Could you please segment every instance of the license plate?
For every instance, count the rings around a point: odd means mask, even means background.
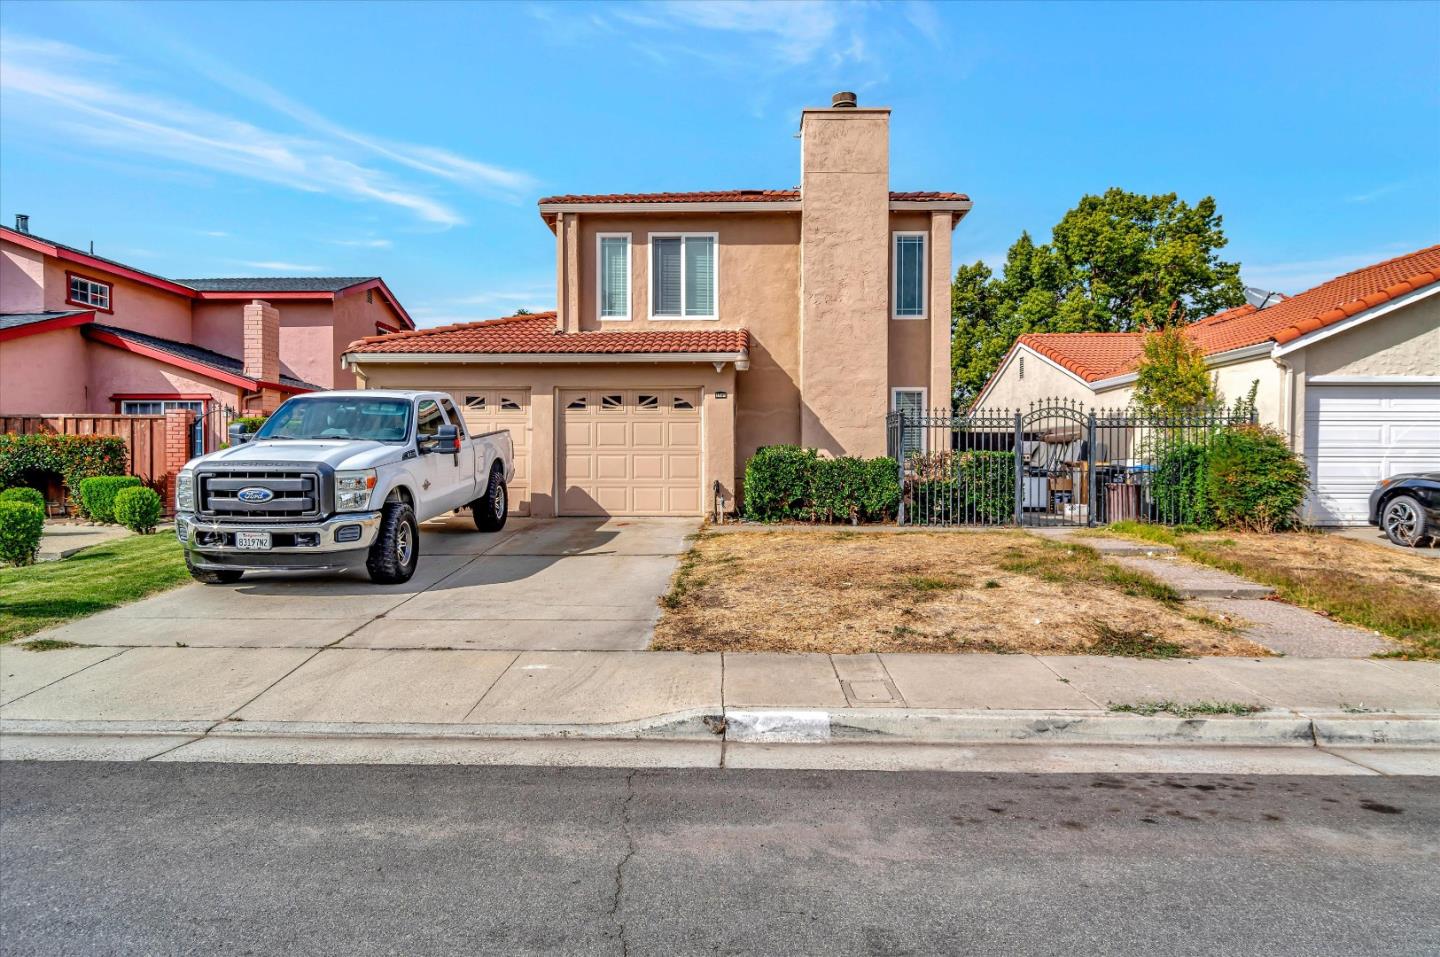
[[[270,532],[248,531],[236,531],[235,536],[235,545],[236,549],[259,550],[267,550],[271,548],[271,536]]]

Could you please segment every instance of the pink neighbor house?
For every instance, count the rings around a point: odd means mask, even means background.
[[[192,452],[212,451],[223,438],[222,416],[206,414],[227,407],[241,415],[273,410],[288,394],[318,389],[355,387],[355,374],[341,367],[340,355],[348,343],[366,336],[414,329],[413,321],[380,277],[348,277],[168,279],[29,233],[28,217],[17,215],[15,228],[0,227],[0,415],[159,414],[172,409],[191,409],[196,415]]]

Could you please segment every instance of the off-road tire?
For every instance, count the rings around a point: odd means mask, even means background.
[[[1427,528],[1425,509],[1419,501],[1409,495],[1398,495],[1387,501],[1380,515],[1380,526],[1391,542],[1402,547],[1416,547],[1424,544],[1434,530]]]
[[[491,471],[485,496],[471,503],[471,510],[477,529],[482,532],[498,532],[504,528],[508,514],[508,488],[500,468],[495,468]]]
[[[390,502],[384,506],[379,531],[369,550],[366,566],[371,581],[378,584],[403,584],[413,576],[419,558],[419,528],[411,506],[402,502]]]
[[[233,584],[239,581],[243,574],[243,570],[227,569],[216,570],[202,569],[195,566],[187,554],[186,563],[190,575],[195,581],[208,585]]]

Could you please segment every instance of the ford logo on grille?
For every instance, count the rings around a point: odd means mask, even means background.
[[[239,490],[236,497],[241,501],[246,503],[257,504],[268,502],[274,498],[274,493],[269,489],[261,487],[247,487]]]

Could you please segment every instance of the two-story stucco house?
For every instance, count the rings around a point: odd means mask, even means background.
[[[286,395],[321,388],[353,388],[356,377],[340,365],[342,348],[357,337],[414,328],[414,323],[379,277],[169,279],[30,233],[27,217],[19,216],[16,229],[0,227],[0,416],[118,413],[157,414],[173,408],[196,412],[193,452],[212,450],[223,437],[222,418],[205,414],[226,406],[241,414],[273,410]]]
[[[695,515],[734,508],[745,462],[761,445],[801,444],[835,455],[885,455],[887,411],[949,402],[951,231],[972,205],[966,196],[951,192],[892,192],[889,179],[889,109],[856,107],[853,95],[839,94],[831,108],[805,109],[800,120],[801,178],[799,189],[557,196],[539,202],[541,217],[556,237],[557,311],[362,339],[350,347],[344,360],[369,387],[436,387],[453,393],[472,429],[509,428],[517,444],[518,475],[510,497],[516,509],[538,515]]]

